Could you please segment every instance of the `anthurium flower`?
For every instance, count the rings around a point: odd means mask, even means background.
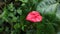
[[[42,21],[42,17],[38,11],[32,11],[31,13],[30,11],[26,18],[26,20],[33,22],[38,22]]]

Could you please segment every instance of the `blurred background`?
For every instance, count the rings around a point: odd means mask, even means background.
[[[60,34],[60,0],[0,0],[0,34]],[[38,11],[40,14],[41,12],[41,14],[43,18],[42,22],[33,23],[26,20],[26,18],[27,14],[31,11]]]

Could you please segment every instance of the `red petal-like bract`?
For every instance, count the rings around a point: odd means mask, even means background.
[[[38,22],[42,21],[42,17],[38,11],[33,11],[31,12],[27,15],[26,20],[33,22]]]

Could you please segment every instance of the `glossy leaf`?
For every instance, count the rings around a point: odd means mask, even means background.
[[[56,16],[60,21],[60,4],[57,9]]]
[[[49,15],[54,14],[55,14],[55,13],[57,6],[59,3],[55,3],[57,2],[54,0],[50,1],[52,0],[43,0],[43,1],[39,3],[36,10],[40,12],[42,14],[51,14]]]

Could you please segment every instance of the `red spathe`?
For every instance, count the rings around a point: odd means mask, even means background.
[[[33,22],[38,22],[42,21],[42,17],[39,12],[35,11],[30,12],[27,16],[26,19],[27,20]]]

